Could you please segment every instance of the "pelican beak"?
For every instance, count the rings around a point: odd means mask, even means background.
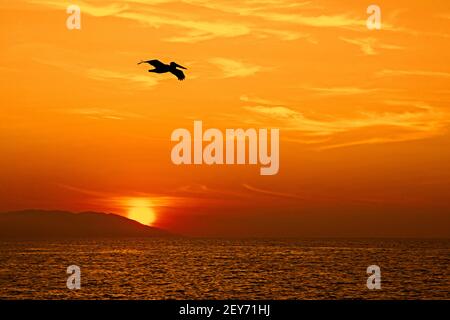
[[[187,70],[188,69],[180,65],[178,65],[179,68]]]

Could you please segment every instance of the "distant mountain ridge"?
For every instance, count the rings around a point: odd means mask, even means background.
[[[135,221],[119,215],[107,213],[93,212],[87,212],[75,213],[63,211],[27,210],[20,211],[0,213],[0,239],[32,239],[79,238],[120,238],[143,237],[166,237],[175,236],[161,229],[143,225]]]

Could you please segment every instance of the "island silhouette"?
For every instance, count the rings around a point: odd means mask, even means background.
[[[50,239],[85,238],[117,238],[158,237],[174,237],[176,236],[167,231],[158,228],[147,226],[135,221],[119,215],[109,213],[93,212],[83,212],[77,213],[62,211],[56,211],[36,210],[28,210],[0,213],[0,239]]]

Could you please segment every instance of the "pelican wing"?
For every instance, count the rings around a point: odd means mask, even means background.
[[[166,66],[165,64],[158,60],[150,60],[146,61],[142,61],[139,63],[137,64],[146,63],[147,63],[151,65],[156,68],[160,68]]]
[[[178,69],[173,69],[175,70],[171,70],[170,72],[175,75],[178,79],[179,80],[181,81],[185,79],[185,75],[184,75],[183,71],[182,71]]]

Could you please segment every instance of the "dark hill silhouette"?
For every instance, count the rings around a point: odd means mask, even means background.
[[[136,237],[168,237],[172,235],[166,231],[156,228],[143,225],[135,221],[118,215],[105,213],[91,212],[74,213],[61,211],[26,210],[22,211],[0,213],[0,238],[23,239],[88,238],[113,238]]]

